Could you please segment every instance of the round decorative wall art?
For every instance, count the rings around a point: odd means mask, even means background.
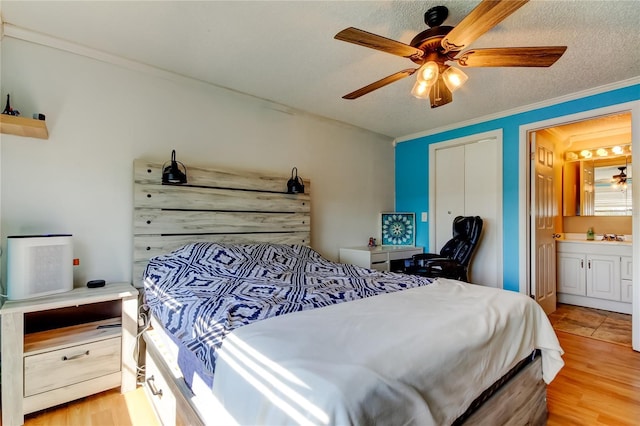
[[[415,213],[382,213],[382,245],[415,245]]]

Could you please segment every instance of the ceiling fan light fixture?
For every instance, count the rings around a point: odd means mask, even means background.
[[[433,61],[429,61],[424,64],[418,69],[417,73],[416,81],[411,91],[411,94],[418,99],[428,99],[432,86],[437,82],[439,75],[439,67],[437,63]]]
[[[426,84],[425,82],[420,81],[416,81],[411,91],[411,94],[415,97],[419,99],[428,99],[429,97],[429,93],[431,86]]]
[[[428,61],[420,67],[417,73],[417,81],[425,83],[429,88],[437,81],[439,74],[439,67],[437,63],[433,61]]]
[[[453,92],[462,86],[468,80],[468,76],[462,71],[454,67],[448,67],[443,73],[442,77],[448,89]]]

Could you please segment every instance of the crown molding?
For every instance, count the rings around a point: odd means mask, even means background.
[[[437,128],[400,137],[394,139],[394,147],[395,144],[441,133],[452,130],[477,124],[518,114],[555,105],[561,103],[603,93],[614,90],[631,86],[640,83],[640,77],[634,77],[629,79],[604,85],[574,93],[553,98],[539,102],[492,114],[468,120]]]
[[[45,46],[112,64],[124,67],[129,69],[154,75],[160,77],[173,80],[180,79],[184,79],[194,81],[194,79],[135,61],[131,60],[86,46],[58,38],[49,35],[10,24],[5,22],[3,25],[3,32],[5,36],[24,41]]]

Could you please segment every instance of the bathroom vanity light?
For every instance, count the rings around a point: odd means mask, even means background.
[[[600,158],[609,157],[613,157],[631,154],[631,144],[626,145],[620,145],[588,149],[584,149],[576,151],[566,151],[564,155],[565,161],[571,161]]]

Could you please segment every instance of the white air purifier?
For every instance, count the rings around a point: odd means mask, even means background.
[[[29,236],[7,236],[7,294],[9,300],[21,300],[73,290],[73,248],[71,235],[33,235]]]

